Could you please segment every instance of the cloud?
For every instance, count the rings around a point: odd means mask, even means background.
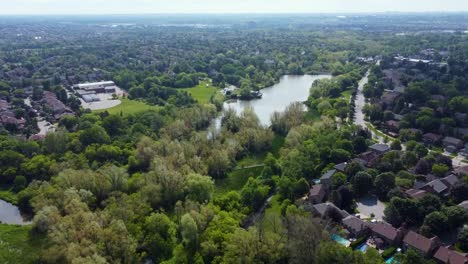
[[[5,14],[112,14],[121,13],[125,14],[138,13],[321,13],[336,12],[340,13],[361,12],[407,11],[411,12],[438,11],[468,11],[468,1],[462,0],[350,0],[0,0],[0,13]]]

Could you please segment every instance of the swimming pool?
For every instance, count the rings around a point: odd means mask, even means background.
[[[368,247],[369,246],[365,243],[361,245],[357,248],[357,249],[363,252],[367,252],[366,251]]]
[[[387,264],[395,264],[398,262],[394,261],[394,256],[393,256],[388,259],[386,261]]]
[[[350,241],[338,235],[334,234],[331,235],[332,240],[333,240],[342,245],[346,247],[349,247],[351,243]]]

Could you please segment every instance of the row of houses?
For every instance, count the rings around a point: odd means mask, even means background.
[[[308,199],[312,204],[320,203],[324,201],[330,189],[333,175],[337,172],[342,172],[344,173],[348,164],[347,162],[336,164],[334,168],[324,173],[321,177],[318,184],[312,185],[312,186],[309,192]],[[368,151],[361,154],[356,158],[351,161],[356,161],[363,165],[363,166],[372,167],[378,159],[380,157],[384,154],[391,150],[390,146],[383,144],[375,144],[370,146]]]
[[[443,246],[438,236],[428,238],[418,233],[408,229],[404,226],[396,228],[385,222],[381,222],[371,223],[350,214],[345,211],[340,209],[330,202],[318,204],[312,206],[312,211],[314,215],[323,219],[331,219],[341,225],[351,237],[357,238],[365,236],[369,237],[366,243],[369,243],[378,250],[384,250],[390,246],[401,247],[404,251],[411,248],[426,257],[435,259],[437,262],[447,264],[468,264],[468,254],[457,252],[453,247],[447,246]],[[466,209],[468,205],[468,200],[459,205]]]
[[[16,118],[16,116],[15,112],[11,109],[11,105],[5,100],[0,99],[0,125],[8,129],[18,130],[22,130],[25,128],[26,124],[26,120],[23,118]]]
[[[68,115],[73,115],[74,112],[67,106],[56,97],[55,93],[48,91],[44,91],[44,95],[42,101],[43,104],[49,108],[54,119],[57,120],[61,119],[63,116]]]

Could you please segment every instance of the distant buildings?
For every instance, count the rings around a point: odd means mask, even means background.
[[[26,122],[27,121],[22,118],[16,118],[16,116],[9,103],[5,100],[0,100],[0,125],[9,130],[21,130],[25,128]]]
[[[403,242],[405,247],[407,248],[411,248],[417,251],[423,255],[423,256],[430,257],[434,254],[436,249],[441,246],[441,244],[440,239],[436,236],[433,237],[429,239],[413,231],[409,231],[407,235],[404,238]]]
[[[100,81],[102,82],[85,83],[74,85],[73,87],[76,93],[87,103],[96,102],[96,101],[100,101],[100,98],[96,95],[99,94],[107,94],[116,93],[119,88],[117,87],[113,81]]]

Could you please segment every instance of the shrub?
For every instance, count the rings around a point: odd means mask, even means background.
[[[392,246],[393,247],[390,247],[385,250],[384,251],[381,256],[383,257],[381,258],[387,259],[391,257],[395,252],[396,251],[396,247]]]
[[[366,241],[368,237],[369,236],[365,235],[363,236],[362,236],[356,239],[355,241],[351,242],[350,247],[354,250],[359,246],[365,242],[366,242]]]

